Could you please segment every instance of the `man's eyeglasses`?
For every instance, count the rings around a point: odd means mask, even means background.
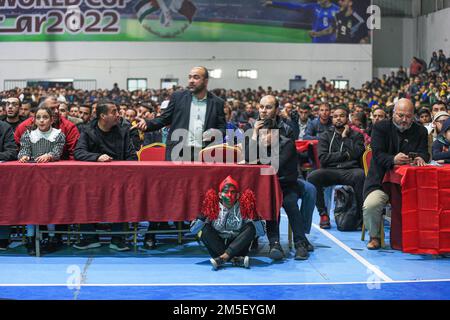
[[[413,114],[406,114],[396,113],[395,115],[400,118],[412,119],[413,118]]]

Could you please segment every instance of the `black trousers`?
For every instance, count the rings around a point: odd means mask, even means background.
[[[286,186],[282,186],[283,197],[283,201],[282,205],[288,217],[288,220],[292,230],[293,238],[295,243],[306,238],[305,233],[305,222],[302,216],[298,206],[298,201],[300,197],[299,188],[296,181],[295,183]],[[270,244],[280,241],[280,234],[279,229],[280,219],[277,221],[271,220],[266,222],[267,236]]]
[[[249,250],[251,244],[256,235],[256,231],[253,223],[248,223],[243,226],[239,234],[233,239],[224,239],[220,237],[218,231],[209,223],[204,225],[202,231],[201,238],[200,238],[206,247],[211,257],[215,258],[220,256],[225,253],[226,253],[232,258],[236,256],[246,256]]]
[[[348,169],[330,169],[319,169],[310,173],[307,180],[315,186],[317,191],[317,199],[316,206],[320,215],[328,213],[325,205],[324,196],[324,188],[335,185],[348,185],[353,187],[355,194],[358,213],[361,217],[362,212],[363,198],[363,189],[365,178],[364,170],[360,168]]]

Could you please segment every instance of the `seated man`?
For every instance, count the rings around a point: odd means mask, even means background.
[[[84,130],[78,142],[74,152],[76,160],[87,161],[108,162],[114,160],[137,160],[137,156],[130,138],[129,127],[124,127],[119,125],[119,115],[116,104],[109,102],[105,102],[98,105],[96,111],[96,118],[90,122],[89,127]],[[74,247],[80,250],[100,247],[101,245],[97,235],[85,235],[83,240],[79,244],[75,244]],[[112,237],[110,248],[119,251],[131,250],[126,243],[124,236],[118,236],[116,235]],[[126,223],[112,223],[112,231],[117,232],[124,231]],[[94,225],[90,224],[81,224],[81,231],[95,231]]]
[[[414,160],[414,164],[420,166],[424,166],[430,157],[428,150],[427,129],[421,125],[414,122],[414,107],[411,101],[407,99],[400,99],[395,105],[392,119],[380,121],[373,126],[371,147],[373,153],[369,171],[364,186],[364,204],[363,208],[364,224],[369,231],[370,239],[367,248],[372,250],[381,248],[380,234],[380,230],[382,219],[382,212],[389,198],[382,188],[382,182],[386,172],[393,169],[394,165],[404,165],[410,163],[409,157],[410,153],[416,153]]]
[[[295,256],[295,260],[305,260],[309,256],[308,251],[313,251],[313,247],[309,242],[305,235],[305,231],[308,218],[303,217],[298,207],[298,201],[301,192],[308,191],[305,189],[301,190],[300,185],[302,183],[297,180],[299,175],[297,167],[297,155],[294,140],[287,137],[284,133],[292,131],[289,126],[281,122],[277,121],[278,106],[275,98],[269,95],[262,98],[260,104],[260,118],[255,125],[249,147],[245,148],[246,156],[246,162],[253,162],[254,159],[260,162],[263,148],[266,148],[266,153],[272,161],[271,155],[272,133],[276,139],[275,132],[279,138],[278,150],[274,150],[275,154],[279,156],[279,169],[277,173],[280,184],[283,194],[283,207],[285,210],[293,233],[296,251]],[[270,247],[269,256],[275,260],[279,260],[285,257],[280,243],[279,221],[267,221],[267,235]],[[251,151],[256,149],[257,153],[253,155]],[[268,164],[266,160],[264,164]]]
[[[0,162],[7,161],[12,161],[17,159],[17,147],[14,140],[14,135],[12,127],[8,124],[6,122],[0,121]],[[9,245],[10,227],[8,226],[0,226],[0,250],[7,250]]]
[[[432,147],[433,154],[432,155],[433,160],[435,160],[439,163],[443,164],[446,163],[450,163],[450,153],[449,149],[450,145],[450,119],[447,119],[443,125],[441,133],[438,136]]]
[[[232,177],[228,176],[219,186],[219,194],[211,189],[207,193],[202,205],[201,217],[192,223],[191,232],[196,234],[201,231],[200,238],[207,248],[212,258],[210,260],[215,270],[223,266],[226,262],[231,261],[233,265],[248,268],[249,266],[249,258],[247,254],[258,229],[258,235],[264,235],[264,226],[256,211],[256,202],[254,193],[250,190],[245,190],[241,195],[239,192],[239,185]]]
[[[308,180],[317,188],[317,201],[316,205],[320,215],[320,228],[325,229],[330,229],[330,221],[324,198],[324,188],[335,185],[349,185],[353,187],[356,197],[357,208],[359,216],[361,216],[363,189],[365,175],[361,165],[361,159],[365,149],[363,136],[359,133],[351,130],[348,123],[348,110],[344,107],[338,106],[333,114],[333,123],[334,127],[322,134],[319,139],[318,151],[321,168],[310,173]]]
[[[330,116],[331,112],[331,109],[328,103],[321,103],[319,107],[318,118],[315,119],[309,122],[306,128],[305,133],[303,137],[304,140],[318,140],[321,133],[325,132],[325,131],[329,130],[332,125],[332,120]]]

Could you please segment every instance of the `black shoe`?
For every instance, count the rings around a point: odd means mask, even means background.
[[[156,249],[157,245],[156,244],[156,238],[154,234],[147,234],[144,240],[144,249],[148,250],[152,250]]]
[[[0,239],[0,251],[6,251],[8,249],[9,245],[9,240],[7,239]]]
[[[307,260],[309,256],[307,248],[307,244],[305,240],[299,240],[295,245],[296,252],[295,253],[295,260]]]
[[[121,237],[117,238],[113,237],[109,246],[110,249],[118,251],[127,251],[131,250],[124,238]]]
[[[77,249],[82,250],[97,248],[101,247],[101,244],[98,238],[85,238],[81,240],[80,243],[74,244],[73,247]]]
[[[313,252],[314,250],[314,246],[310,243],[308,239],[304,240],[306,241],[307,247],[307,251],[309,252]]]
[[[27,251],[28,255],[33,256],[37,255],[36,254],[35,237],[27,237],[26,240],[26,246],[25,244]]]
[[[249,268],[250,264],[250,260],[248,256],[238,256],[231,259],[232,265],[238,267]]]
[[[210,261],[212,265],[214,270],[218,270],[220,268],[225,264],[225,262],[222,258],[218,257],[216,258],[211,258]]]
[[[50,237],[50,238],[45,240],[42,244],[42,246],[43,250],[47,253],[52,253],[57,251],[62,248],[63,244],[61,238],[57,237]]]
[[[255,237],[253,241],[252,242],[250,250],[255,251],[253,250],[258,250],[259,245],[258,238],[259,237]]]
[[[284,253],[282,248],[279,242],[278,241],[271,244],[270,243],[269,257],[274,260],[280,260],[284,258]]]

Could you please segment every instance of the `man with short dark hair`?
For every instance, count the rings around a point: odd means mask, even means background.
[[[113,160],[137,160],[137,156],[130,138],[129,127],[121,126],[119,124],[120,117],[116,105],[111,102],[106,102],[98,105],[96,111],[97,118],[90,123],[88,127],[83,131],[75,149],[75,159],[82,161],[109,162]],[[75,244],[74,247],[81,250],[100,247],[101,245],[97,235],[85,235],[83,240],[79,244]],[[110,248],[117,251],[125,251],[130,249],[126,243],[125,237],[116,235],[112,237]],[[124,231],[125,223],[112,223],[112,231]],[[81,231],[94,231],[94,226],[91,224],[81,224]]]
[[[77,124],[77,127],[81,134],[88,126],[88,122],[89,123],[91,119],[92,109],[90,105],[86,104],[85,105],[81,105],[79,108],[79,112],[82,123]]]
[[[306,140],[318,140],[320,134],[328,130],[332,125],[332,120],[330,116],[331,112],[330,107],[328,103],[321,103],[319,106],[319,111],[318,118],[310,122],[307,127],[303,139]]]
[[[19,112],[19,116],[21,116],[25,118],[25,119],[29,117],[30,115],[31,106],[31,102],[24,102],[20,108]]]
[[[361,159],[365,149],[363,135],[350,129],[348,116],[349,110],[342,106],[337,106],[333,114],[333,127],[320,136],[318,148],[319,158],[321,164],[321,168],[310,173],[307,180],[313,184],[317,190],[317,200],[316,205],[320,215],[320,227],[325,230],[330,228],[330,221],[324,198],[324,188],[335,185],[349,185],[353,187],[355,193],[357,210],[359,216],[361,216],[362,200],[362,190],[364,183],[364,172],[361,166]]]
[[[168,106],[161,115],[152,120],[138,119],[140,122],[135,126],[142,131],[154,131],[170,125],[170,129],[166,143],[166,160],[177,160],[192,161],[197,159],[199,151],[207,145],[207,142],[211,141],[212,132],[219,130],[224,138],[225,136],[226,123],[224,109],[224,101],[207,90],[209,78],[208,70],[204,67],[194,67],[189,74],[189,83],[188,90],[173,92]],[[173,141],[172,136],[176,129],[184,129],[188,136],[183,136],[178,140]],[[184,149],[172,158],[172,152],[175,146],[182,142]]]
[[[306,133],[306,129],[310,121],[311,121],[309,117],[311,113],[311,109],[309,105],[305,104],[301,104],[298,108],[299,120],[298,122],[299,126],[299,132],[298,139],[302,140],[304,137]]]
[[[21,115],[20,117],[20,113],[21,103],[19,99],[15,97],[10,97],[6,99],[5,103],[5,107],[6,115],[0,117],[0,121],[4,121],[10,125],[12,128],[14,132],[18,126],[24,121],[27,119]]]
[[[384,120],[374,125],[372,133],[372,146],[373,154],[369,171],[364,186],[364,203],[363,208],[364,224],[369,231],[370,239],[367,248],[371,250],[379,249],[381,247],[380,234],[380,229],[382,213],[384,207],[389,199],[389,196],[382,190],[382,182],[386,172],[394,168],[394,165],[404,165],[410,163],[409,153],[418,153],[413,160],[414,165],[422,166],[426,165],[430,158],[428,151],[427,130],[422,126],[414,122],[414,107],[411,101],[403,98],[396,103],[392,120]]]

